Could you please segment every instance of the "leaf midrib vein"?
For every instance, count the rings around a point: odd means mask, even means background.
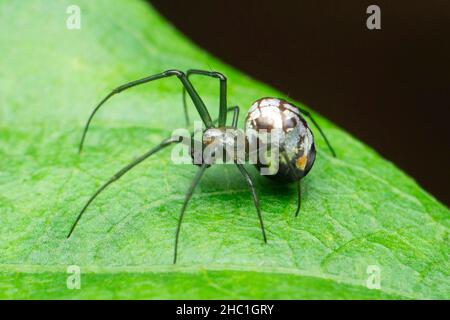
[[[204,272],[211,271],[250,272],[268,274],[290,275],[294,276],[315,278],[332,281],[342,284],[355,286],[367,289],[361,281],[357,281],[351,278],[345,278],[322,273],[309,272],[302,270],[285,267],[253,266],[249,266],[226,264],[212,264],[208,265],[194,265],[188,266],[174,265],[134,266],[117,266],[113,267],[91,266],[79,266],[84,274],[107,274],[130,273],[197,273],[201,275]],[[66,273],[67,265],[28,265],[0,264],[0,273]],[[408,299],[421,299],[421,297],[407,293],[398,291],[394,289],[382,287],[381,292],[402,297]]]

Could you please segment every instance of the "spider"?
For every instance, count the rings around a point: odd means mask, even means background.
[[[316,153],[313,135],[302,115],[308,117],[321,134],[334,158],[336,154],[322,130],[309,112],[279,98],[261,98],[252,104],[247,114],[244,131],[264,129],[268,131],[278,129],[282,132],[279,144],[280,151],[277,156],[279,161],[277,172],[269,177],[286,182],[297,182],[297,208],[294,216],[298,216],[301,206],[301,190],[300,181],[310,170],[314,162]],[[213,140],[218,143],[219,148],[225,149],[227,145],[235,143],[235,139],[227,139],[226,131],[237,132],[237,127],[240,108],[237,106],[227,107],[227,78],[219,72],[191,69],[185,73],[178,70],[169,70],[124,84],[111,91],[93,110],[84,128],[78,151],[81,153],[91,120],[103,104],[114,95],[133,87],[153,81],[174,76],[178,78],[183,86],[183,102],[186,121],[189,124],[186,102],[186,92],[188,93],[206,129],[203,132],[201,144],[203,148]],[[218,120],[213,121],[204,103],[188,78],[192,75],[200,75],[218,79],[220,87],[219,112]],[[111,184],[119,179],[131,169],[154,154],[170,145],[181,142],[180,137],[169,137],[158,145],[125,166],[101,186],[88,200],[77,216],[67,236],[69,238],[86,210],[95,198]],[[175,237],[173,263],[176,264],[179,236],[182,222],[189,200],[207,168],[214,164],[205,158],[201,163],[197,163],[199,168],[188,189],[179,216]],[[234,161],[236,166],[246,181],[251,193],[258,218],[264,242],[267,243],[267,239],[259,203],[253,180],[242,163]],[[231,126],[226,126],[228,112],[233,112]],[[259,171],[265,166],[258,162],[256,166]],[[246,141],[253,138],[249,136]],[[270,165],[266,166],[270,169]]]

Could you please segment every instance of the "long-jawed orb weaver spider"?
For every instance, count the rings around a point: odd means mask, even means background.
[[[266,130],[281,129],[282,137],[279,143],[280,148],[278,170],[272,177],[287,182],[297,182],[298,199],[295,217],[299,213],[301,205],[301,191],[300,180],[310,171],[315,159],[315,147],[313,135],[302,115],[308,117],[322,135],[332,154],[336,155],[328,140],[321,129],[308,111],[297,107],[283,99],[273,98],[261,98],[252,105],[247,115],[245,127],[246,130]],[[239,113],[239,106],[227,108],[227,79],[222,73],[209,71],[191,69],[185,73],[178,70],[170,70],[127,83],[112,90],[95,108],[91,114],[85,126],[79,148],[79,152],[81,153],[88,129],[94,115],[106,101],[114,95],[138,85],[173,76],[177,77],[183,85],[183,97],[184,111],[187,124],[189,120],[186,104],[186,92],[188,93],[200,116],[202,121],[206,128],[203,133],[202,142],[203,147],[211,143],[211,138],[219,143],[219,147],[223,149],[230,144],[230,139],[227,139],[226,130],[233,130],[237,133],[237,128]],[[219,79],[220,89],[219,116],[217,120],[213,121],[204,103],[189,79],[189,75],[201,75]],[[171,137],[164,140],[158,145],[124,167],[99,188],[89,199],[78,215],[67,236],[70,237],[83,214],[94,199],[111,184],[119,179],[131,169],[157,152],[172,144],[181,142],[180,138]],[[199,169],[192,182],[186,194],[179,218],[175,238],[173,263],[176,264],[180,228],[188,202],[205,171],[212,163],[205,161],[199,164]],[[249,186],[257,212],[264,242],[267,243],[267,239],[264,226],[259,203],[253,180],[241,162],[235,161],[237,167]],[[228,112],[233,112],[231,127],[226,125]],[[260,170],[262,166],[257,162],[256,166]]]

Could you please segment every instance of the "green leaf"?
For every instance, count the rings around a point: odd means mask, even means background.
[[[95,118],[82,157],[76,152],[84,123],[95,104],[111,89],[125,82],[173,68],[184,70],[191,68],[212,69],[225,73],[229,80],[229,105],[240,105],[244,113],[254,100],[264,96],[284,96],[280,92],[261,84],[224,64],[193,45],[143,1],[77,0],[81,10],[81,30],[66,29],[67,9],[71,1],[0,1],[0,222],[0,298],[404,298],[450,298],[449,263],[449,210],[424,191],[410,178],[375,152],[323,118],[318,119],[340,157],[333,159],[317,133],[318,154],[315,166],[303,182],[303,207],[299,217],[295,219],[296,190],[294,185],[275,185],[252,169],[260,197],[269,243],[263,243],[255,210],[247,186],[233,165],[221,165],[209,169],[189,204],[181,232],[178,264],[172,265],[174,236],[180,208],[187,188],[196,171],[193,165],[173,165],[168,148],[138,166],[98,197],[88,210],[70,240],[65,237],[80,209],[91,194],[119,168],[154,146],[184,124],[180,85],[176,79],[166,79],[127,91],[113,98]],[[215,118],[218,108],[218,85],[215,80],[196,78],[195,84]],[[81,290],[71,290],[66,287],[68,265],[81,267]],[[367,289],[368,269],[375,264],[380,270],[380,289]],[[194,108],[190,106],[191,117],[195,118]]]

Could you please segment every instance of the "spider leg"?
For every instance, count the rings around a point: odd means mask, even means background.
[[[289,168],[296,178],[297,186],[298,199],[297,200],[297,207],[295,215],[295,217],[297,217],[300,211],[301,205],[301,184],[300,180],[297,175],[296,171],[292,164],[289,160],[288,156],[284,148],[281,148],[280,150],[282,154],[284,159],[289,167]]]
[[[80,212],[72,226],[69,233],[68,232],[67,238],[69,238],[73,232],[76,226],[84,213],[93,200],[105,189],[111,184],[119,179],[126,173],[131,169],[152,155],[173,143],[177,143],[180,142],[180,136],[175,138],[169,138],[160,143],[159,145],[149,151],[128,164],[119,171],[98,189],[91,197],[87,202]]]
[[[237,129],[237,127],[239,116],[240,109],[239,106],[236,106],[228,108],[228,112],[230,109],[233,110],[232,128]]]
[[[176,231],[176,234],[174,248],[174,258],[173,262],[175,265],[177,258],[177,252],[178,248],[179,236],[180,231],[182,222],[184,215],[186,209],[189,201],[194,191],[205,171],[209,166],[209,165],[205,163],[200,166],[200,168],[197,173],[193,179],[191,184],[185,196],[185,198],[180,214]]]
[[[133,87],[139,85],[156,80],[172,76],[176,76],[181,82],[184,88],[189,94],[202,120],[207,128],[209,128],[213,126],[212,120],[206,107],[204,103],[190,82],[187,77],[183,72],[176,70],[167,70],[167,71],[130,82],[120,86],[111,91],[94,109],[89,118],[85,126],[82,137],[79,147],[79,152],[81,152],[83,147],[84,142],[91,120],[102,105],[114,95],[128,89]]]
[[[300,108],[299,109],[300,111],[311,120],[311,121],[316,127],[324,139],[329,149],[333,156],[334,157],[336,157],[336,154],[329,141],[324,133],[318,124],[307,110]]]
[[[198,70],[194,69],[191,69],[186,72],[187,79],[191,75],[200,75],[207,76],[219,79],[220,83],[220,103],[219,101],[220,106],[219,113],[219,127],[222,127],[226,125],[227,111],[227,79],[222,73],[211,71]],[[186,90],[187,89],[183,88],[183,103],[185,114],[187,124],[189,124],[189,117],[187,112],[186,97]]]
[[[252,192],[253,201],[256,208],[261,228],[263,237],[265,243],[267,243],[267,239],[264,226],[261,212],[258,198],[255,189],[253,181],[251,177],[247,171],[242,164],[235,163],[242,175],[243,175],[247,182],[251,192]]]
[[[239,115],[239,111],[240,109],[238,106],[235,106],[227,108],[227,113],[233,111],[232,127],[235,129],[237,128],[237,124]],[[217,118],[213,120],[213,124],[216,125],[219,119]]]

